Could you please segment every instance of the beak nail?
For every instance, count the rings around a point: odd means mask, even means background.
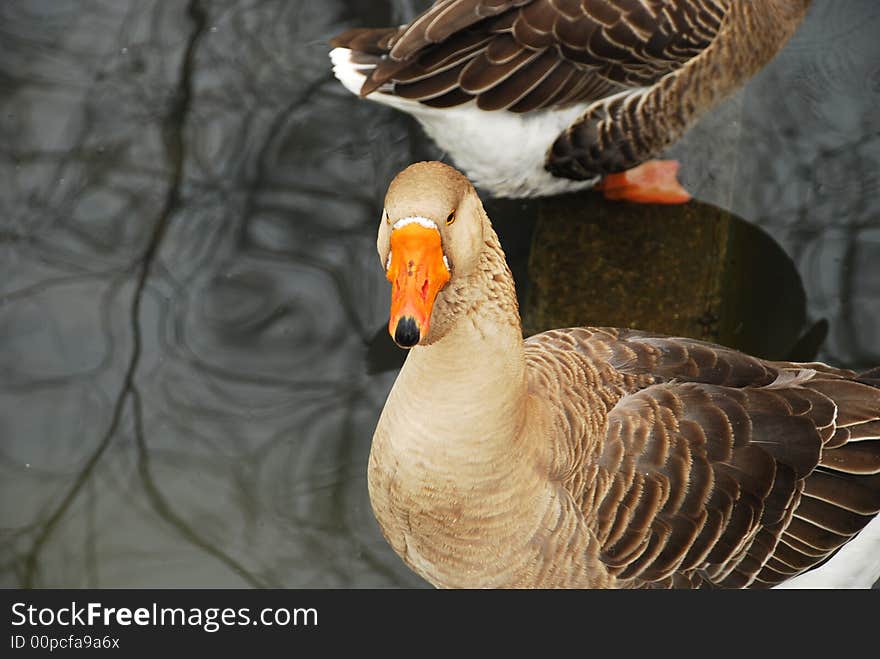
[[[404,316],[399,319],[397,324],[394,336],[394,340],[399,346],[407,348],[415,346],[420,341],[420,334],[417,323],[413,317],[409,316]]]

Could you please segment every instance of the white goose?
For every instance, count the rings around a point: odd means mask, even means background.
[[[390,545],[412,569],[437,587],[768,587],[776,584],[869,587],[880,573],[880,369],[862,374],[817,363],[770,362],[702,341],[660,336],[627,329],[575,328],[547,331],[523,341],[513,281],[495,232],[470,181],[442,163],[418,163],[401,172],[389,186],[378,234],[378,253],[393,288],[389,330],[399,345],[411,349],[386,402],[374,435],[368,469],[369,492],[375,515]]]
[[[331,56],[336,77],[352,92],[411,114],[477,185],[497,196],[518,197],[549,195],[600,185],[608,197],[646,202],[681,203],[690,197],[675,180],[676,162],[657,162],[620,174],[657,156],[708,110],[742,85],[784,46],[806,13],[811,0],[763,0],[757,3],[720,0],[440,0],[409,24],[401,27],[351,30],[334,38]]]

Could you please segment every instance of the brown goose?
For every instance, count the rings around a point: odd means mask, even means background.
[[[821,364],[770,362],[698,340],[665,337],[627,329],[574,328],[549,331],[523,340],[513,281],[499,242],[474,188],[462,174],[442,163],[418,163],[401,172],[389,186],[378,234],[378,253],[392,287],[390,331],[398,344],[411,349],[386,402],[374,434],[368,470],[370,501],[387,541],[412,569],[437,587],[765,587],[820,575],[812,585],[869,586],[880,573],[880,369],[863,375]]]
[[[747,81],[783,47],[806,13],[811,0],[764,0],[757,2],[715,0],[439,0],[407,26],[376,29],[354,29],[335,37],[331,54],[336,76],[350,91],[416,116],[430,136],[477,185],[498,196],[520,197],[556,194],[600,184],[613,190],[605,195],[641,201],[677,203],[689,197],[674,179],[677,164],[607,178],[653,158],[682,135],[698,117]]]

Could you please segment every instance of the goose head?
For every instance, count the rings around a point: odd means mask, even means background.
[[[466,284],[479,270],[486,233],[492,230],[477,193],[467,178],[453,168],[437,161],[412,164],[396,176],[389,186],[378,233],[377,248],[381,264],[392,287],[389,333],[398,345],[404,348],[434,343],[447,333],[455,321],[455,311],[465,301],[469,288]]]

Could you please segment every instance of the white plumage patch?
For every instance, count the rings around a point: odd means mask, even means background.
[[[333,72],[337,79],[350,91],[354,94],[358,95],[366,77],[361,71],[372,67],[360,67],[352,62],[350,58],[351,50],[346,48],[335,48],[330,51],[330,56],[333,66]]]
[[[392,227],[392,231],[399,229],[410,224],[416,223],[426,228],[439,231],[437,224],[431,220],[427,218],[419,216],[411,216],[398,220]]]

